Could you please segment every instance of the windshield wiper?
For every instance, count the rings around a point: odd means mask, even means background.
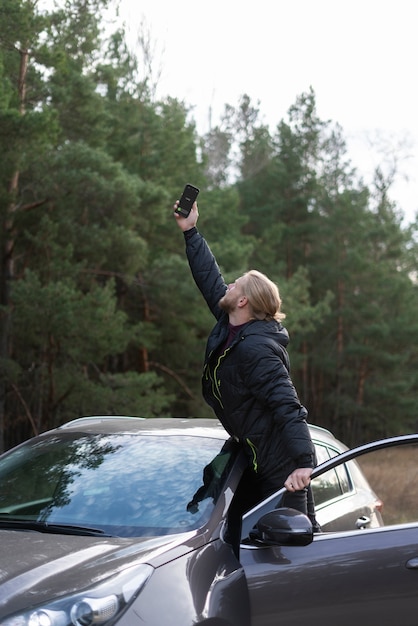
[[[2,519],[0,518],[0,528],[4,529],[21,530],[27,530],[55,534],[81,535],[88,536],[103,536],[108,537],[113,535],[106,534],[102,529],[66,524],[49,524],[48,522],[32,520],[24,520],[12,518]]]

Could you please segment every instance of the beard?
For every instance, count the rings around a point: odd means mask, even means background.
[[[228,290],[225,294],[219,301],[219,307],[224,311],[229,314],[237,308],[237,304],[240,297],[240,293],[235,293],[235,289],[231,290]]]

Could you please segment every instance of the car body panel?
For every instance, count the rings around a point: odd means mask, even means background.
[[[158,561],[162,552],[166,555],[165,560],[177,558],[193,550],[192,534],[181,536],[144,539],[106,538],[60,535],[43,533],[0,530],[0,557],[1,561],[0,590],[0,615],[22,609],[39,597],[46,596],[63,595],[73,592],[84,579],[89,579],[93,570],[96,581],[108,577],[122,568],[135,563]],[[187,541],[191,542],[191,546],[187,546]]]
[[[208,622],[212,625],[237,626],[251,626],[249,600],[247,583],[243,569],[236,559],[228,545],[220,541],[214,541],[202,548],[171,562],[169,567],[159,567],[127,613],[118,621],[118,626],[132,626],[139,624],[149,626],[173,626],[202,624]],[[134,620],[133,613],[139,621]]]
[[[334,533],[317,535],[311,545],[302,547],[264,547],[258,548],[244,547],[241,551],[241,561],[247,577],[252,613],[252,626],[295,626],[305,622],[321,624],[321,626],[351,626],[356,623],[378,624],[382,626],[413,626],[418,609],[418,572],[407,568],[407,562],[418,557],[417,526],[409,528],[393,529],[381,528],[348,533]]]
[[[0,583],[0,624],[3,617],[39,604],[42,599],[72,593],[89,574],[98,582],[101,577],[107,578],[124,567],[143,562],[156,568],[149,582],[134,603],[118,623],[132,626],[139,617],[141,623],[150,626],[186,624],[191,626],[207,619],[227,619],[230,626],[250,626],[248,591],[243,570],[228,545],[218,540],[203,544],[199,537],[181,536],[162,541],[155,538],[141,541],[139,547],[133,539],[105,539],[44,535],[38,538],[32,533],[23,533],[16,531],[0,531],[0,541],[5,540],[10,558],[6,561],[4,549],[0,549],[2,579]],[[169,562],[170,568],[164,567]]]

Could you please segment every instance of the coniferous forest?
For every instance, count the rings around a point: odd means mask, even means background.
[[[39,11],[36,0],[0,0],[0,210],[1,214],[0,341],[0,451],[32,435],[82,415],[107,415],[212,417],[200,395],[200,379],[205,342],[213,321],[193,282],[185,259],[183,236],[174,221],[171,208],[187,181],[199,186],[199,229],[209,242],[228,282],[252,267],[261,270],[279,285],[291,341],[292,378],[312,423],[329,428],[349,445],[417,429],[418,356],[417,225],[404,226],[402,208],[391,200],[391,178],[378,169],[368,187],[347,155],[343,131],[336,121],[322,121],[317,114],[314,89],[297,95],[273,130],[262,123],[261,107],[244,94],[236,105],[226,103],[222,119],[204,136],[199,136],[189,105],[169,96],[157,101],[151,70],[128,50],[122,29],[105,35],[100,15],[111,6],[110,0],[60,0],[49,13]]]

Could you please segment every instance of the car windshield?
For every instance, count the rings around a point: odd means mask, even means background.
[[[154,536],[182,532],[198,528],[207,521],[214,506],[232,462],[231,452],[221,450],[224,442],[216,439],[175,435],[163,436],[130,434],[86,435],[63,433],[31,441],[5,455],[0,461],[0,523],[42,523],[46,527],[60,524],[96,529],[113,536]]]

